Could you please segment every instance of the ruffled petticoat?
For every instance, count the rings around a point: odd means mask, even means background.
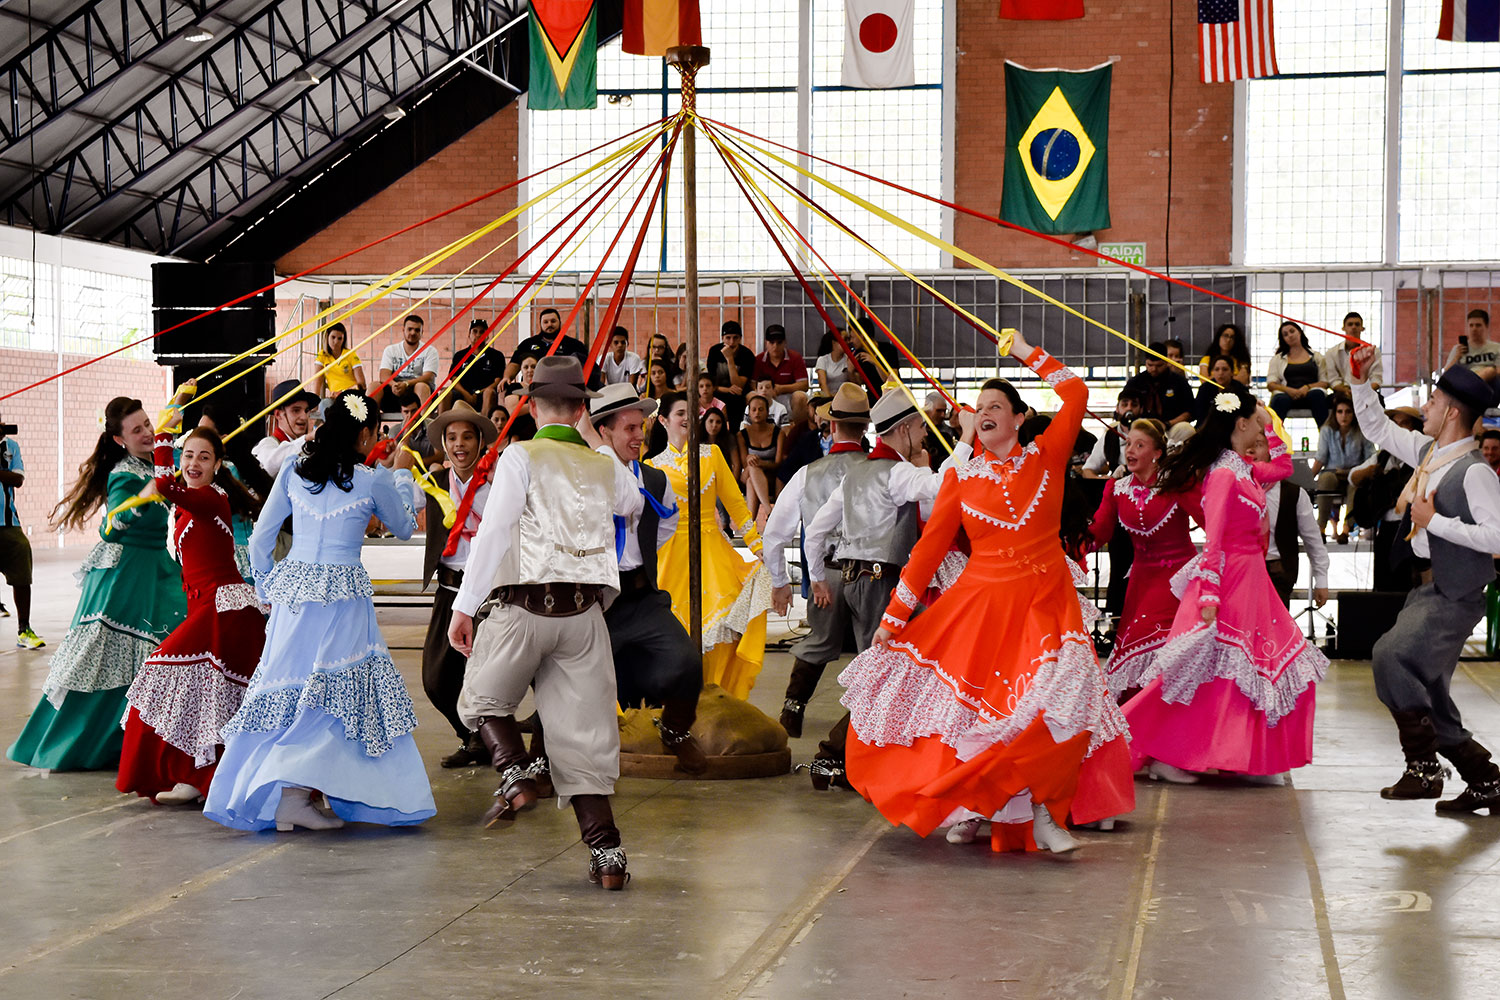
[[[370,584],[362,568],[282,561],[261,582],[264,595],[273,599],[264,652],[239,711],[224,729],[225,746],[204,812],[213,820],[237,829],[258,830],[272,828],[282,787],[314,788],[324,793],[335,813],[347,821],[397,825],[418,824],[436,813],[427,773],[410,732],[417,726],[412,702],[383,642],[369,597],[360,592]],[[288,606],[280,600],[285,595],[314,595],[320,600]]]
[[[1183,568],[1186,558],[1155,563],[1138,557],[1130,568],[1129,582],[1114,647],[1104,666],[1106,683],[1115,697],[1140,688],[1154,675],[1153,664],[1157,654],[1170,637],[1179,602],[1170,585],[1173,576]]]

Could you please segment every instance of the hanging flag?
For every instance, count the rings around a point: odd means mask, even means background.
[[[1007,61],[1005,67],[1007,142],[1000,218],[1046,234],[1067,234],[1109,228],[1107,149],[1112,67],[1108,64],[1086,70],[1031,70]]]
[[[532,0],[530,26],[530,82],[527,105],[531,110],[594,109],[597,103],[596,65],[597,57],[595,0]]]
[[[1441,40],[1457,42],[1500,42],[1500,0],[1443,0],[1437,37]]]
[[[1198,19],[1200,27],[1200,70],[1202,82],[1211,83],[1272,76],[1278,73],[1274,43],[1272,0],[1198,0]]]
[[[647,56],[664,56],[667,49],[675,46],[702,45],[699,0],[625,0],[623,11],[622,48],[626,53]]]
[[[999,18],[1004,19],[1029,20],[1065,20],[1084,18],[1083,0],[1001,0]]]
[[[846,0],[846,32],[842,78],[843,86],[859,88],[888,88],[914,85],[915,81],[914,46],[914,0]]]

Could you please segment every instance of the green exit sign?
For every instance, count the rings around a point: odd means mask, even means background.
[[[1139,266],[1146,266],[1146,242],[1099,242],[1098,247],[1098,253],[1118,261]],[[1109,261],[1101,259],[1097,261],[1098,266],[1111,266]]]

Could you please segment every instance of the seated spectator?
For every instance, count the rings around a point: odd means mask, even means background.
[[[775,476],[783,485],[790,480],[797,470],[825,455],[828,447],[824,444],[823,425],[805,392],[792,393],[790,408],[791,418],[785,430],[781,435],[782,448],[778,460]],[[827,429],[831,435],[831,423]]]
[[[1132,424],[1142,416],[1143,401],[1139,392],[1127,386],[1119,392],[1114,411],[1115,424],[1095,439],[1078,473],[1084,478],[1116,478],[1125,473],[1122,461],[1122,446]]]
[[[1325,353],[1325,373],[1332,390],[1349,393],[1352,379],[1352,367],[1349,353],[1360,345],[1342,338],[1335,346]],[[1363,340],[1364,326],[1361,314],[1350,311],[1343,320],[1343,329],[1346,336]],[[1367,379],[1372,388],[1378,389],[1383,380],[1383,369],[1381,355],[1376,351]]]
[[[838,338],[830,332],[823,335],[815,363],[814,372],[817,382],[816,388],[819,394],[831,397],[835,395],[839,387],[853,377],[850,367],[850,360]]]
[[[1476,371],[1500,365],[1500,342],[1491,341],[1488,336],[1490,321],[1489,313],[1483,309],[1475,308],[1466,315],[1467,334],[1459,338],[1459,342],[1450,353],[1444,368],[1461,363]]]
[[[807,393],[809,389],[809,377],[806,363],[800,354],[787,348],[785,329],[778,324],[772,324],[765,331],[766,350],[755,359],[755,376],[757,380],[769,377],[773,383],[775,398],[790,409],[791,395],[797,392]]]
[[[1268,367],[1266,390],[1272,393],[1269,408],[1285,420],[1292,409],[1307,409],[1319,427],[1326,422],[1329,412],[1329,401],[1325,390],[1328,386],[1323,357],[1311,349],[1305,333],[1299,324],[1289,320],[1282,323],[1278,333],[1278,345]]]
[[[1214,398],[1228,382],[1236,378],[1233,359],[1221,355],[1208,364],[1205,380],[1201,383],[1195,400],[1194,412],[1196,420],[1201,422],[1211,406]]]
[[[1148,346],[1153,353],[1147,356],[1144,363],[1144,370],[1127,381],[1124,388],[1133,390],[1141,401],[1142,417],[1160,420],[1168,429],[1168,439],[1179,441],[1184,440],[1192,434],[1193,392],[1186,378],[1165,359],[1166,346],[1164,342],[1155,342]]]
[[[499,396],[507,364],[505,353],[485,345],[489,339],[488,324],[483,319],[474,319],[469,325],[470,343],[466,348],[456,353],[450,368],[450,385],[452,389],[441,406],[445,411],[457,399],[461,399],[480,412],[486,412],[495,405]],[[453,373],[463,371],[458,376]]]
[[[680,389],[682,385],[682,377],[675,360],[675,356],[668,339],[663,335],[659,333],[653,335],[648,339],[646,362],[649,382],[649,367],[652,362],[660,361],[667,373],[669,387]]]
[[[379,380],[386,385],[378,400],[382,413],[389,413],[398,408],[397,397],[408,390],[415,393],[420,400],[425,400],[431,393],[436,382],[440,363],[437,350],[434,346],[421,347],[424,324],[422,317],[412,314],[404,318],[402,339],[385,348],[378,371]]]
[[[731,431],[737,431],[743,419],[745,408],[745,398],[753,390],[756,362],[755,354],[742,343],[742,330],[738,321],[730,320],[722,324],[720,343],[710,348],[704,367],[711,377],[716,388],[716,396],[723,404]]]
[[[736,482],[740,481],[742,465],[739,443],[735,435],[729,433],[722,408],[713,408],[704,412],[701,418],[700,431],[702,443],[712,445],[719,449],[735,478]]]
[[[1480,437],[1480,448],[1481,456],[1488,466],[1500,475],[1500,430],[1489,429],[1484,431]]]
[[[726,404],[715,396],[715,386],[712,377],[706,372],[700,372],[697,379],[697,391],[698,415],[700,419],[711,410],[724,412]]]
[[[774,499],[775,487],[773,477],[781,448],[781,429],[770,419],[769,400],[757,392],[747,400],[747,420],[739,434],[739,450],[744,459],[741,478],[749,512],[762,525]]]
[[[675,391],[670,374],[672,366],[670,362],[658,358],[651,361],[648,367],[648,374],[646,388],[644,395],[648,398],[659,400],[669,393]]]
[[[775,400],[774,395],[774,384],[770,378],[761,378],[755,382],[755,393],[760,395],[768,402],[768,415],[771,422],[780,426],[784,426],[790,422],[790,413],[786,406]]]
[[[1231,367],[1230,377],[1248,386],[1251,381],[1251,359],[1243,331],[1238,324],[1224,323],[1219,326],[1215,334],[1215,340],[1209,351],[1202,356],[1199,367],[1199,376],[1222,385],[1222,381],[1213,374],[1211,369],[1215,360],[1221,357],[1228,359]]]
[[[646,373],[644,363],[640,356],[628,350],[629,333],[627,329],[618,325],[611,333],[609,349],[604,356],[601,363],[606,384],[627,383],[640,392]]]
[[[1320,431],[1317,453],[1311,470],[1316,479],[1316,487],[1319,493],[1317,522],[1321,538],[1325,537],[1328,521],[1342,507],[1345,516],[1343,526],[1336,530],[1335,541],[1340,544],[1347,542],[1350,528],[1349,515],[1352,511],[1353,486],[1349,480],[1350,472],[1373,456],[1375,448],[1362,434],[1356,422],[1352,403],[1348,397],[1337,395],[1333,413]]]
[[[323,373],[314,377],[309,387],[314,394],[323,397],[332,397],[350,388],[357,388],[363,393],[367,387],[361,361],[357,353],[348,348],[348,333],[343,323],[335,322],[324,332],[323,345],[315,357],[315,363]]]
[[[424,401],[414,392],[408,391],[397,397],[401,415],[400,424],[390,429],[392,435],[398,435],[406,428],[405,436],[381,463],[395,469],[412,469],[415,464],[411,451],[416,452],[426,466],[442,459],[442,453],[430,442],[427,430],[427,421],[424,416],[420,416]]]

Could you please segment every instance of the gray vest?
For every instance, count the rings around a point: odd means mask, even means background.
[[[1477,597],[1480,590],[1495,579],[1495,567],[1492,555],[1443,540],[1429,532],[1427,536],[1434,584],[1445,597],[1456,600]],[[1468,468],[1482,461],[1475,450],[1450,464],[1433,496],[1436,512],[1471,524],[1475,523],[1463,481]],[[1422,450],[1423,459],[1436,442]]]
[[[890,475],[897,462],[892,459],[866,459],[850,468],[841,485],[843,496],[843,536],[835,552],[837,558],[905,565],[920,534],[918,504],[910,503],[895,507],[890,503],[888,484]]]
[[[867,462],[867,456],[861,449],[828,455],[808,465],[804,474],[803,491],[800,504],[800,515],[804,527],[811,524],[820,509],[840,486],[850,468],[858,464]],[[824,555],[825,562],[837,552],[842,539],[842,528],[835,530],[829,537],[828,551]]]

